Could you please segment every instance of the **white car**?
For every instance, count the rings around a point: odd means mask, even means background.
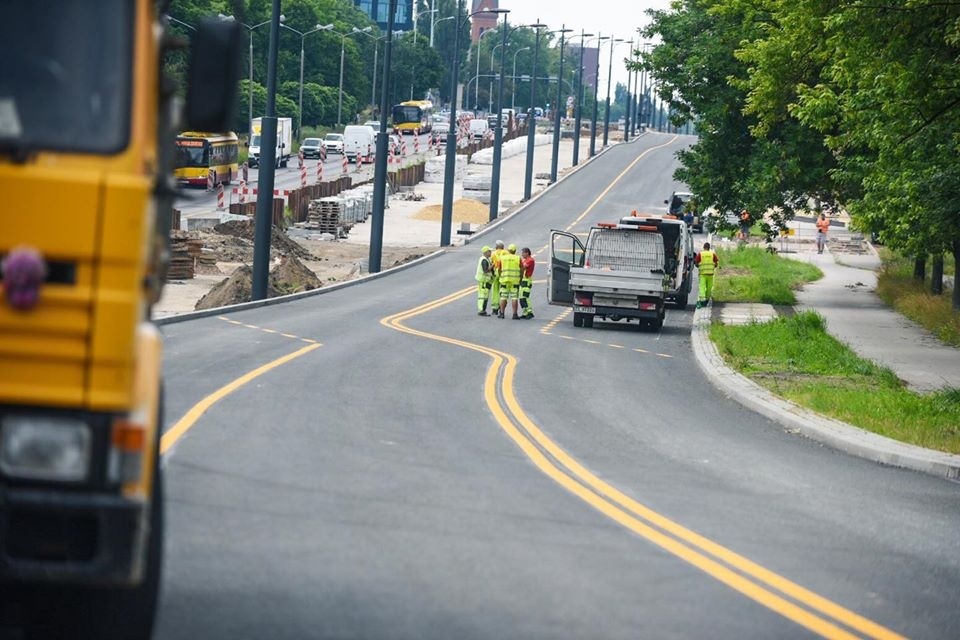
[[[327,133],[323,140],[324,147],[327,153],[331,153],[342,154],[344,147],[344,139],[342,134],[336,133]]]

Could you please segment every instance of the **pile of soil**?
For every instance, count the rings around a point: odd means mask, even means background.
[[[284,231],[274,226],[271,230],[271,255],[292,255],[302,259],[313,259],[312,255],[305,249],[287,236]],[[254,219],[248,220],[233,220],[216,225],[213,230],[217,234],[236,237],[253,243],[255,236],[255,228]]]
[[[318,277],[295,256],[289,255],[280,258],[279,263],[272,268],[267,282],[267,298],[319,288],[322,284]],[[216,285],[196,303],[195,310],[208,309],[250,301],[252,296],[252,284],[253,268],[245,264],[235,269],[231,275]]]
[[[452,223],[468,222],[474,224],[483,224],[489,222],[489,206],[478,201],[469,199],[461,199],[453,202]],[[411,217],[418,220],[441,221],[442,217],[442,205],[430,205],[423,208]]]

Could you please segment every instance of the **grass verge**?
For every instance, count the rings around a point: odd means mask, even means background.
[[[884,251],[880,254],[883,259],[883,267],[878,275],[877,293],[888,305],[928,330],[944,342],[956,346],[960,346],[960,314],[952,310],[951,301],[951,289],[945,286],[943,295],[935,296],[930,293],[929,263],[928,276],[923,283],[913,279],[913,261]],[[955,272],[951,257],[947,256],[944,272],[948,274]]]
[[[960,453],[960,388],[921,396],[904,388],[892,371],[860,358],[847,347],[827,334],[823,318],[812,312],[804,312],[791,317],[781,317],[769,323],[730,326],[714,323],[710,328],[710,336],[721,354],[732,367],[778,395],[819,413],[900,441],[952,453]]]
[[[793,291],[804,283],[819,279],[824,275],[817,267],[803,262],[782,258],[759,247],[738,247],[740,248],[719,251],[720,269],[715,277],[713,297],[716,302],[758,302],[779,305],[792,305],[797,302]]]

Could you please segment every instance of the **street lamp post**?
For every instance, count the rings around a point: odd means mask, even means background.
[[[595,71],[594,86],[594,104],[593,117],[591,123],[591,134],[589,154],[592,158],[596,153],[596,139],[599,101],[598,98],[598,89],[600,62],[600,50],[603,40],[608,40],[612,36],[598,36],[598,41],[597,62]]]
[[[474,111],[479,110],[479,81],[480,57],[482,38],[489,33],[494,32],[493,28],[483,32],[482,32],[478,38],[477,45],[477,56],[476,75],[475,90]]]
[[[515,113],[515,100],[516,78],[516,64],[517,56],[520,52],[525,51],[530,49],[530,47],[524,47],[515,51],[513,58],[513,71],[511,80],[511,108]]]
[[[488,90],[488,113],[492,112],[493,108],[493,99],[494,61],[494,54],[497,49],[503,47],[505,52],[506,38],[506,33],[505,31],[502,43],[494,46],[491,51],[490,76]],[[501,65],[501,76],[503,72],[502,63]],[[501,59],[502,61],[503,54],[502,53]]]
[[[624,141],[626,142],[630,140],[631,108],[632,70],[628,65],[632,63],[633,53],[633,46],[634,42],[632,38],[629,41],[629,52],[627,74],[626,103],[624,135]]]
[[[427,11],[419,14],[415,17],[414,22],[413,28],[414,34],[414,45],[416,45],[417,39],[417,22],[422,16],[427,15],[431,15],[437,12],[437,9],[431,9]],[[432,33],[431,35],[431,47],[432,45]],[[433,24],[432,20],[430,24]]]
[[[382,242],[386,196],[388,144],[387,127],[386,117],[380,117],[379,135],[375,139],[376,151],[374,173],[374,183],[371,222],[371,235],[368,262],[368,268],[371,273],[379,273],[381,266]],[[388,87],[392,48],[392,35],[396,10],[397,0],[390,0],[388,7],[389,11],[385,47],[385,55],[380,102],[381,113],[388,109]]]
[[[489,221],[495,220],[499,214],[499,192],[501,169],[503,134],[503,101],[505,61],[508,27],[506,15],[503,24],[501,47],[500,72],[498,81],[497,102],[497,122],[494,134],[494,142],[489,211]],[[491,60],[491,73],[493,65]]]
[[[474,15],[482,13],[491,14],[509,13],[507,9],[482,9],[473,13],[468,14],[462,21],[458,19],[456,25],[451,73],[451,83],[450,87],[451,103],[449,127],[445,149],[445,167],[443,195],[440,246],[446,246],[450,245],[450,238],[452,222],[453,196],[453,184],[455,167],[456,145],[456,106],[455,102],[457,90],[458,60],[459,34],[466,21]],[[458,0],[456,17],[463,11],[463,0]]]
[[[555,107],[552,156],[551,162],[550,183],[557,182],[559,145],[560,139],[561,115],[562,85],[564,49],[565,45],[565,34],[572,31],[572,29],[567,29],[564,24],[561,29],[555,32],[561,33],[558,78],[557,98]]]
[[[536,129],[535,106],[536,96],[535,92],[538,54],[539,49],[540,33],[547,25],[539,22],[539,18],[537,23],[525,26],[535,29],[536,35],[534,51],[533,68],[531,74],[531,86],[530,103],[528,109],[527,124],[528,128],[526,168],[524,184],[524,201],[528,201],[532,193],[533,166]]]
[[[605,118],[604,123],[603,146],[606,147],[608,143],[610,116],[610,97],[612,74],[612,63],[613,53],[616,43],[621,43],[626,41],[620,38],[614,38],[610,40],[610,51],[608,69],[608,74],[607,93],[605,103]]]
[[[580,49],[579,64],[577,70],[577,93],[575,109],[575,119],[573,143],[573,150],[572,165],[577,167],[579,160],[579,150],[581,134],[582,110],[582,103],[584,98],[583,83],[583,61],[586,38],[593,37],[593,33],[586,33],[582,28],[580,38]]]
[[[280,26],[300,35],[301,39],[300,62],[299,94],[298,111],[298,120],[297,135],[302,137],[302,113],[303,109],[302,105],[304,77],[304,44],[306,36],[322,30],[329,30],[333,28],[333,24],[322,25],[316,24],[314,29],[306,32],[302,32],[282,23]]]

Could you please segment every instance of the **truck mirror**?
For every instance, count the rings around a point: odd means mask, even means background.
[[[186,129],[217,132],[230,130],[235,102],[235,94],[238,82],[241,45],[240,25],[237,21],[208,18],[202,21],[192,35],[184,123]]]

